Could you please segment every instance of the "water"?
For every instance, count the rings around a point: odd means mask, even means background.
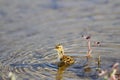
[[[23,0],[0,0],[0,80],[8,80],[8,72],[13,71],[17,77],[17,80],[56,80],[56,75],[59,79],[68,80],[86,80],[84,79],[91,80],[101,80],[96,78],[94,73],[94,69],[95,65],[90,65],[94,68],[92,73],[83,73],[84,64],[87,60],[82,57],[86,55],[87,49],[86,41],[81,37],[84,34],[88,34],[92,36],[92,41],[101,41],[101,47],[95,47],[92,43],[93,53],[92,51],[93,58],[97,58],[99,54],[102,59],[102,67],[106,69],[106,68],[110,68],[111,65],[116,62],[120,62],[119,47],[120,49],[120,8],[120,1],[118,0],[74,0],[64,0],[66,1],[60,0]],[[57,64],[56,65],[57,59],[57,54],[54,50],[54,46],[59,43],[62,43],[65,48],[66,55],[72,56],[76,59],[76,63],[71,66],[64,68],[64,72],[60,71],[61,73],[59,77],[57,75],[59,71]]]

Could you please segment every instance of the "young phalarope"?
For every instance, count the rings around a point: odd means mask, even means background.
[[[62,45],[60,44],[59,44],[55,46],[56,51],[57,49],[58,54],[58,58],[60,61],[61,62],[65,64],[70,65],[74,63],[75,62],[74,58],[73,58],[70,56],[64,54],[64,50]]]

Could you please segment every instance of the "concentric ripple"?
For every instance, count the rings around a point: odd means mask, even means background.
[[[68,80],[104,80],[97,76],[96,68],[99,66],[96,63],[96,59],[101,55],[101,68],[110,70],[112,65],[116,62],[120,63],[120,34],[120,0],[1,0],[0,3],[0,80],[9,80],[9,74],[11,73],[15,74],[17,80],[61,80],[59,79]],[[71,56],[75,59],[75,63],[73,65],[69,66],[64,65],[60,67],[58,65],[57,53],[54,49],[55,45],[59,43],[62,43],[65,49],[65,54]],[[89,60],[86,59],[87,47],[86,41],[82,37],[83,34],[91,36],[92,46],[92,58]],[[101,46],[94,46],[95,41],[101,42]]]

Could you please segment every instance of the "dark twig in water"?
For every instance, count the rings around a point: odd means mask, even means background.
[[[120,76],[119,72],[118,67],[119,69],[119,63],[117,62],[112,66],[111,71],[110,73],[108,70],[100,70],[102,71],[98,74],[101,78],[102,75],[104,78],[104,79],[109,80],[120,80],[119,74]]]
[[[87,59],[92,57],[91,53],[92,53],[91,43],[90,38],[91,40],[91,36],[84,36],[82,35],[83,38],[87,40],[88,51],[86,56],[87,60],[89,60]]]

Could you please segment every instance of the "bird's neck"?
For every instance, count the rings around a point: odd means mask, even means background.
[[[60,60],[64,55],[64,50],[60,50],[59,52],[58,50],[58,59]]]

